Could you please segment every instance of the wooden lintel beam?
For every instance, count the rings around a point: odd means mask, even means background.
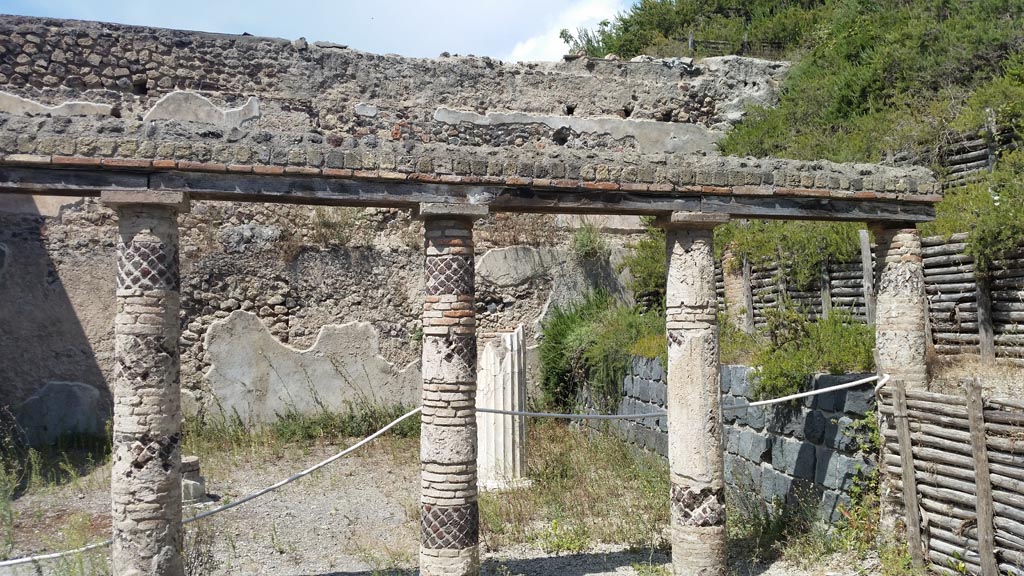
[[[94,196],[107,189],[144,189],[188,192],[194,200],[207,200],[411,208],[423,203],[469,203],[487,205],[493,211],[518,212],[656,215],[680,211],[720,213],[746,218],[917,223],[935,218],[932,204],[883,200],[780,196],[737,196],[610,191],[565,190],[405,181],[374,181],[317,177],[171,171],[154,173],[95,169],[63,169],[36,167],[0,167],[0,193]]]

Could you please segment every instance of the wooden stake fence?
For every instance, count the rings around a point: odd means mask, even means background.
[[[909,546],[915,564],[927,562],[932,570],[941,574],[956,574],[964,571],[982,576],[1024,575],[1024,400],[984,400],[979,381],[965,382],[965,397],[904,389],[900,382],[880,392],[879,411],[889,417],[883,433],[888,452],[882,463],[882,470],[904,494]]]

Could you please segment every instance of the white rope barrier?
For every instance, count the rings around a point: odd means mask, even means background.
[[[775,404],[834,391],[860,386],[879,379],[879,384],[875,387],[875,393],[891,379],[887,373],[880,378],[877,374],[860,380],[816,390],[795,394],[773,399],[754,402],[748,404],[725,406],[722,410],[733,409],[737,409]]]
[[[408,412],[354,445],[304,470],[259,491],[232,502],[182,520],[184,525],[203,519],[253,500],[306,476],[351,453],[377,438],[401,422],[423,410],[418,407]],[[666,416],[667,412],[661,411],[651,413],[616,415],[549,413],[477,408],[477,412],[494,414],[576,420],[590,420],[639,419]],[[725,406],[722,410],[764,406],[854,387],[878,380],[874,389],[876,393],[889,381],[890,376],[886,374],[880,377],[876,375],[852,382],[812,391],[794,394],[779,398],[754,402],[742,405]],[[61,552],[0,561],[0,568],[60,558],[111,545],[112,540],[108,540]]]
[[[617,415],[615,414],[608,415],[594,414],[575,414],[535,412],[517,411],[483,408],[477,408],[476,412],[481,413],[548,418],[576,420],[603,420],[626,419],[640,419],[644,418],[666,416],[668,413],[663,411],[650,413]]]
[[[191,523],[235,507],[264,495],[308,475],[349,454],[377,438],[401,422],[421,411],[422,407],[417,407],[350,447],[298,473],[259,491],[232,502],[204,512],[183,520],[183,524]],[[0,561],[0,568],[60,558],[107,546],[113,542],[109,539],[104,541],[88,545],[80,548],[49,554],[26,557],[10,560]]]

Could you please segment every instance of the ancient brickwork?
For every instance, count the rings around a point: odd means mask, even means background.
[[[669,421],[669,446],[671,522],[673,568],[676,574],[715,575],[725,573],[725,493],[722,451],[722,425],[720,409],[717,304],[715,285],[712,222],[674,222],[666,224],[666,238],[668,254],[668,278],[666,298],[666,314],[668,339],[667,402]]]
[[[876,368],[880,374],[890,374],[894,380],[902,380],[908,388],[923,388],[927,384],[925,316],[927,312],[920,233],[914,228],[874,227],[873,231],[877,245],[875,288],[877,293],[876,308]]]
[[[113,544],[112,560],[115,574],[179,575],[184,573],[181,558],[181,421],[178,342],[179,287],[177,213],[171,206],[120,205],[117,247],[117,314],[115,322],[115,355],[112,478]]]
[[[102,164],[113,169],[174,169],[196,171],[475,184],[480,183],[547,188],[758,195],[771,194],[922,200],[939,189],[928,170],[861,165],[716,157],[715,143],[731,124],[740,120],[745,104],[772,102],[787,64],[740,58],[615,62],[585,58],[559,63],[504,63],[487,58],[451,57],[429,60],[367,54],[334,45],[82,22],[5,16],[0,21],[0,110],[0,151],[5,163],[22,161],[17,155],[44,156],[61,167]],[[66,106],[62,113],[40,114],[41,106]]]
[[[423,378],[421,452],[421,533],[420,570],[425,576],[477,574],[478,568],[478,543],[479,527],[477,497],[477,432],[475,408],[477,346],[474,296],[473,213],[449,213],[443,208],[437,211],[428,205],[423,207],[425,226],[425,271],[426,293],[423,309]]]

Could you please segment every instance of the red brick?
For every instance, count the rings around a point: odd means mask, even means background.
[[[707,186],[701,186],[701,194],[718,195],[732,195],[733,191],[731,187]]]
[[[649,184],[649,192],[671,192],[676,191],[672,184],[664,183]],[[690,187],[683,187],[682,191],[689,191],[685,189]],[[696,192],[700,192],[699,188]]]
[[[173,169],[177,168],[177,161],[173,160],[165,159],[157,159],[152,161],[152,166],[155,168],[169,169]]]
[[[96,158],[85,157],[63,156],[56,155],[51,157],[52,164],[70,166],[87,166],[92,167],[99,166],[101,163],[100,159]]]
[[[600,182],[596,181],[592,182],[588,181],[583,183],[582,187],[587,190],[606,191],[611,191],[618,190],[620,186],[617,182]]]
[[[101,161],[101,165],[109,167],[128,168],[148,168],[152,166],[152,161],[145,159],[135,159],[113,158],[111,159],[104,159]]]
[[[227,172],[226,165],[222,163],[208,163],[188,161],[183,160],[178,162],[178,168],[181,170],[197,171],[212,172]]]
[[[255,174],[266,175],[280,175],[284,174],[284,167],[280,166],[258,165],[253,165],[253,171]]]
[[[378,175],[380,179],[389,180],[403,181],[407,179],[408,175],[407,173],[395,171],[380,171]]]
[[[6,163],[29,164],[51,164],[51,157],[48,155],[26,154],[7,154],[4,159]]]
[[[227,166],[227,172],[238,173],[253,173],[253,165],[243,165],[231,164]]]
[[[305,166],[289,166],[284,169],[285,174],[304,175],[317,176],[321,174],[320,168],[309,167]]]
[[[516,176],[512,176],[505,179],[505,184],[509,186],[531,186],[533,182],[533,178],[520,177]]]
[[[378,170],[353,170],[353,178],[370,179],[374,179],[378,178],[379,174]]]
[[[463,183],[463,177],[459,175],[445,174],[440,176],[440,181],[443,183],[454,184],[458,184]]]
[[[345,178],[350,178],[353,174],[353,170],[349,169],[325,168],[321,170],[323,176]]]
[[[620,190],[628,192],[648,192],[650,184],[645,183],[622,183],[620,186]]]

